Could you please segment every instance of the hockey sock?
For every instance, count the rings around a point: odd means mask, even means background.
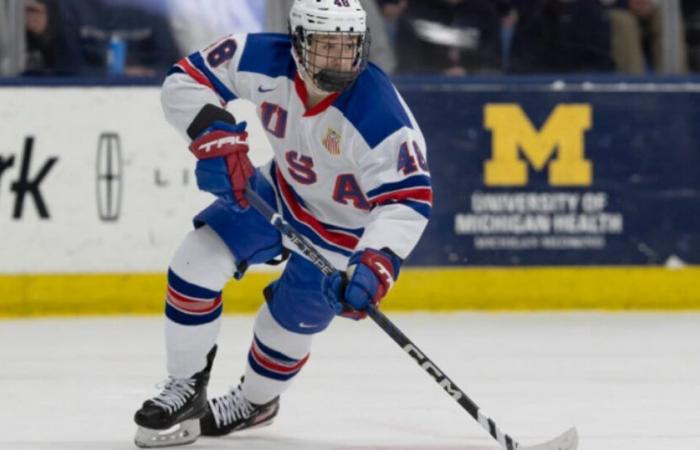
[[[243,393],[246,399],[255,404],[265,404],[285,391],[304,365],[308,359],[312,339],[312,335],[294,333],[283,328],[271,315],[265,303],[258,312],[254,327],[254,336],[249,353],[243,386]]]
[[[212,229],[206,226],[189,233],[181,244],[172,260],[168,275],[168,287],[166,297],[166,325],[165,329],[167,358],[167,369],[170,376],[177,378],[187,378],[206,367],[206,355],[216,341],[220,327],[222,307],[221,291],[235,270],[234,258],[224,243]]]

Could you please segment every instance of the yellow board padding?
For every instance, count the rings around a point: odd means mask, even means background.
[[[594,309],[620,310],[631,309],[666,310],[700,310],[700,267],[673,269],[653,267],[548,267],[541,268],[404,268],[395,287],[381,306],[387,310],[549,310]],[[156,314],[163,312],[166,274],[46,274],[42,275],[0,275],[0,317],[44,316],[57,315]],[[231,281],[224,290],[224,311],[228,313],[253,313],[263,301],[262,289],[280,274],[276,273],[247,273],[243,281]]]
[[[14,276],[0,275],[0,317],[63,315],[146,314],[160,313],[164,312],[164,304],[167,276],[163,274],[118,274],[20,275]],[[263,300],[262,289],[279,275],[274,273],[247,273],[243,281],[229,283],[224,292],[224,312],[255,312]]]
[[[680,269],[668,269],[659,267],[549,267],[521,268],[475,268],[405,270],[385,306],[403,310],[421,309],[442,310],[474,309],[479,310],[556,310],[589,309],[624,310],[628,309],[689,310],[700,309],[700,267],[688,267]]]

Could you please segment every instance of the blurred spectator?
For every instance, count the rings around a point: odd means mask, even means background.
[[[128,7],[135,8],[154,14],[165,16],[167,12],[168,5],[176,0],[105,0],[106,4],[112,7]],[[201,1],[191,1],[191,3],[204,3]]]
[[[682,5],[682,15],[684,19],[686,43],[687,47],[689,70],[693,72],[700,72],[700,0],[683,0]]]
[[[513,36],[518,19],[518,14],[516,9],[513,5],[513,0],[495,0],[495,5],[501,18],[501,28],[500,32],[501,48],[501,67],[504,72],[510,71],[510,58]]]
[[[180,55],[184,56],[201,49],[211,44],[221,37],[234,33],[243,33],[262,32],[264,27],[266,2],[262,0],[202,0],[198,1],[188,0],[168,0],[167,12]]]
[[[380,10],[375,0],[360,0],[360,2],[367,13],[367,25],[370,30],[372,42],[369,57],[372,62],[376,64],[383,70],[388,73],[393,73],[396,67],[396,57],[392,46],[386,32],[383,18]],[[271,32],[288,33],[289,29],[288,23],[289,13],[294,0],[269,0],[267,3],[266,13],[267,17],[266,24],[266,29]]]
[[[26,48],[25,75],[68,75],[77,73],[79,62],[79,49],[76,42],[70,42],[66,37],[64,30],[64,25],[59,13],[55,0],[24,0],[25,10]]]
[[[377,2],[381,10],[385,23],[385,27],[387,35],[392,45],[395,45],[398,26],[398,20],[408,5],[408,0],[378,0]]]
[[[513,72],[522,73],[561,73],[612,72],[614,68],[611,47],[611,32],[609,15],[605,5],[599,0],[511,0],[518,16],[512,43],[511,66]]]
[[[0,76],[5,75],[16,75],[22,72],[24,65],[25,53],[24,5],[21,1],[15,0],[0,0]]]
[[[658,73],[669,74],[685,73],[687,69],[686,51],[683,36],[683,27],[678,10],[677,1],[666,0],[662,5],[653,0],[607,0],[610,5],[610,15],[612,23],[612,50],[618,72],[629,74],[643,74],[650,69]]]
[[[501,64],[500,51],[500,15],[493,0],[410,0],[407,7],[400,16],[397,34],[397,51],[399,62],[399,71],[403,73],[440,73],[452,76],[458,76],[474,73],[486,73],[500,70]]]
[[[118,42],[124,46],[125,58],[123,74],[129,76],[153,76],[165,74],[178,57],[169,24],[164,16],[135,5],[123,3],[119,0],[59,0],[72,39],[79,42],[81,55],[79,73],[85,75],[103,75],[109,73],[109,61],[110,49]]]

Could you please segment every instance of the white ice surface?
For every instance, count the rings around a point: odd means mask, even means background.
[[[581,436],[581,450],[700,450],[700,314],[609,314],[605,313],[499,314],[389,314],[390,318],[504,430],[526,446],[546,441],[575,424]],[[157,393],[153,385],[165,377],[162,319],[155,317],[114,317],[110,318],[18,320],[0,321],[0,449],[79,450],[133,449],[133,413],[143,400]],[[370,320],[356,323],[337,319],[328,331],[316,338],[309,363],[283,398],[279,417],[271,427],[218,439],[200,439],[188,449],[251,449],[370,450],[374,449],[489,450],[498,448],[488,435]],[[213,371],[210,394],[217,394],[238,381],[251,337],[252,316],[225,316],[219,352]]]

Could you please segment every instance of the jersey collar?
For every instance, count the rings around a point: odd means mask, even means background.
[[[295,89],[305,109],[304,117],[310,117],[319,114],[324,111],[340,96],[339,92],[332,93],[327,96],[320,102],[310,109],[306,109],[306,104],[308,97],[308,92],[305,85],[298,72],[297,73],[294,80]]]

